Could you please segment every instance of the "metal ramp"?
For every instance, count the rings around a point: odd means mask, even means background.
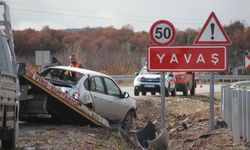
[[[52,84],[36,73],[31,69],[24,66],[19,66],[18,69],[20,84],[29,84],[38,91],[46,93],[50,98],[46,101],[50,104],[51,112],[57,114],[58,117],[66,119],[70,119],[74,118],[74,120],[81,122],[82,120],[86,120],[98,126],[109,127],[110,127],[109,122],[104,118],[99,115],[80,102],[75,99],[71,97],[67,94],[58,89]]]

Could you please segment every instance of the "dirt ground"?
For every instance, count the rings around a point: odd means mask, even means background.
[[[220,126],[212,132],[208,132],[209,116],[209,98],[205,95],[201,95],[197,96],[192,96],[186,97],[182,96],[170,97],[166,97],[166,118],[167,128],[169,132],[169,150],[184,150],[188,149],[195,150],[237,150],[250,149],[243,141],[241,145],[234,145],[232,136],[230,132],[226,127],[222,128]],[[50,124],[32,123],[20,123],[20,138],[18,144],[18,149],[33,150],[109,150],[116,150],[139,149],[141,148],[130,147],[128,143],[126,143],[117,129],[110,129],[98,127]],[[137,117],[133,128],[130,134],[130,137],[134,137],[135,133],[140,130],[146,125],[147,121],[155,122],[157,131],[159,134],[160,125],[159,121],[160,103],[160,97],[154,97],[151,96],[147,97],[142,97],[138,98],[137,103],[138,104]],[[215,114],[216,121],[221,119],[219,107],[219,96],[217,93],[215,106],[216,116]]]

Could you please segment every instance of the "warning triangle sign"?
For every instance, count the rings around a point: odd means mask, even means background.
[[[197,36],[193,44],[196,45],[230,45],[231,43],[231,41],[226,33],[223,28],[219,21],[214,12],[212,12],[205,23],[205,24]]]

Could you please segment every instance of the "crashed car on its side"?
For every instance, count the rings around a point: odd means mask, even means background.
[[[128,129],[132,126],[132,122],[136,112],[136,101],[132,98],[131,98],[127,92],[122,92],[116,82],[110,77],[104,74],[97,72],[80,68],[77,68],[65,66],[53,66],[45,69],[38,74],[51,83],[59,89],[74,98],[78,100],[83,104],[87,106],[98,114],[112,122],[117,123],[115,122],[122,123],[122,128]],[[37,95],[32,98],[21,102],[20,115],[20,119],[26,120],[30,117],[44,117],[46,113],[49,115],[46,104],[46,96],[40,96],[40,100]],[[32,89],[26,88],[27,93],[32,94]],[[42,95],[44,93],[38,93]]]

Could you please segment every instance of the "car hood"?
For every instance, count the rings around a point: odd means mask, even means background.
[[[139,75],[138,77],[151,78],[160,78],[160,75],[156,75],[150,74],[151,75],[147,74],[142,74],[144,75]]]
[[[66,87],[56,86],[56,88],[63,92],[68,94],[71,89],[72,91],[72,88]]]
[[[161,78],[161,75],[157,74],[159,75],[155,75],[151,74],[150,75],[148,74],[144,74],[142,75],[143,74],[139,75],[135,78],[143,78],[141,77],[148,78],[155,78],[153,79],[157,78]],[[170,77],[167,75],[165,75],[166,80],[168,78]]]

